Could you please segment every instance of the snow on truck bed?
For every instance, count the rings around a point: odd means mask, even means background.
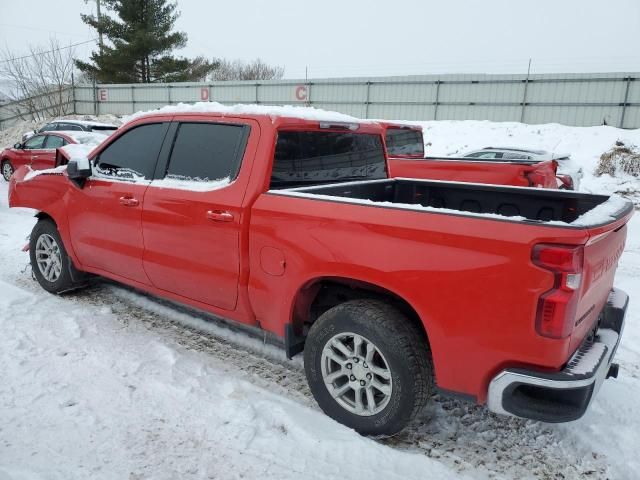
[[[518,222],[526,222],[538,225],[570,226],[575,227],[590,227],[608,223],[616,219],[616,215],[629,206],[629,201],[618,195],[610,195],[606,201],[598,205],[571,222],[555,221],[540,221],[528,219],[522,216],[512,216],[490,213],[478,213],[446,208],[396,202],[382,201],[314,193],[313,191],[305,191],[315,187],[299,187],[290,189],[273,190],[269,193],[303,198],[320,199],[337,202],[408,210],[444,214],[458,215],[488,219],[508,220]],[[341,183],[323,185],[327,187],[341,185]],[[443,183],[460,183],[458,182],[449,182],[443,181]],[[371,182],[377,182],[386,180],[374,180]],[[519,189],[523,187],[512,187]],[[431,180],[429,182],[439,182]],[[350,182],[354,184],[359,182]]]

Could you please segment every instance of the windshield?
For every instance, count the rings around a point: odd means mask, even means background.
[[[336,132],[308,131],[280,131],[278,135],[271,180],[271,188],[289,188],[299,186],[355,180],[369,180],[386,178],[386,163],[380,135]]]
[[[405,128],[388,128],[386,131],[386,143],[387,151],[390,157],[424,157],[424,151],[423,136],[420,130]]]

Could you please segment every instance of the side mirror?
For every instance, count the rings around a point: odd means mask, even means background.
[[[18,142],[19,143],[15,143],[13,147],[15,149],[22,149],[23,145],[22,143]]]
[[[70,160],[67,164],[67,174],[68,178],[78,185],[81,189],[84,186],[85,180],[91,176],[92,172],[90,165],[88,161],[79,163],[77,160]]]

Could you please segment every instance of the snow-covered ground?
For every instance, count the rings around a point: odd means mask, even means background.
[[[633,296],[618,357],[621,368],[619,379],[605,382],[593,406],[584,418],[571,424],[552,425],[495,416],[482,408],[446,398],[435,398],[412,427],[397,437],[379,441],[363,438],[321,414],[306,386],[300,357],[288,363],[281,351],[132,290],[106,283],[60,297],[47,294],[31,279],[27,255],[20,250],[35,221],[30,210],[7,208],[7,184],[0,179],[0,340],[0,479],[81,479],[268,478],[474,479],[498,478],[537,479],[640,479],[640,327],[640,216],[630,222],[626,249],[619,266],[615,284]],[[571,152],[585,167],[586,188],[600,192],[612,192],[608,180],[591,175],[597,157],[621,137],[640,143],[640,133],[601,127],[589,129],[480,122],[426,122],[425,134],[430,142],[429,154],[450,154],[491,145],[519,145]],[[638,180],[629,184],[637,190]]]

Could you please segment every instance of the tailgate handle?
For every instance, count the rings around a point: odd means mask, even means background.
[[[119,198],[119,203],[124,206],[137,206],[139,205],[139,201],[135,198],[129,197],[124,197],[124,196]]]
[[[234,218],[233,214],[227,211],[213,211],[209,210],[206,214],[207,219],[214,221],[221,222],[231,222]]]

